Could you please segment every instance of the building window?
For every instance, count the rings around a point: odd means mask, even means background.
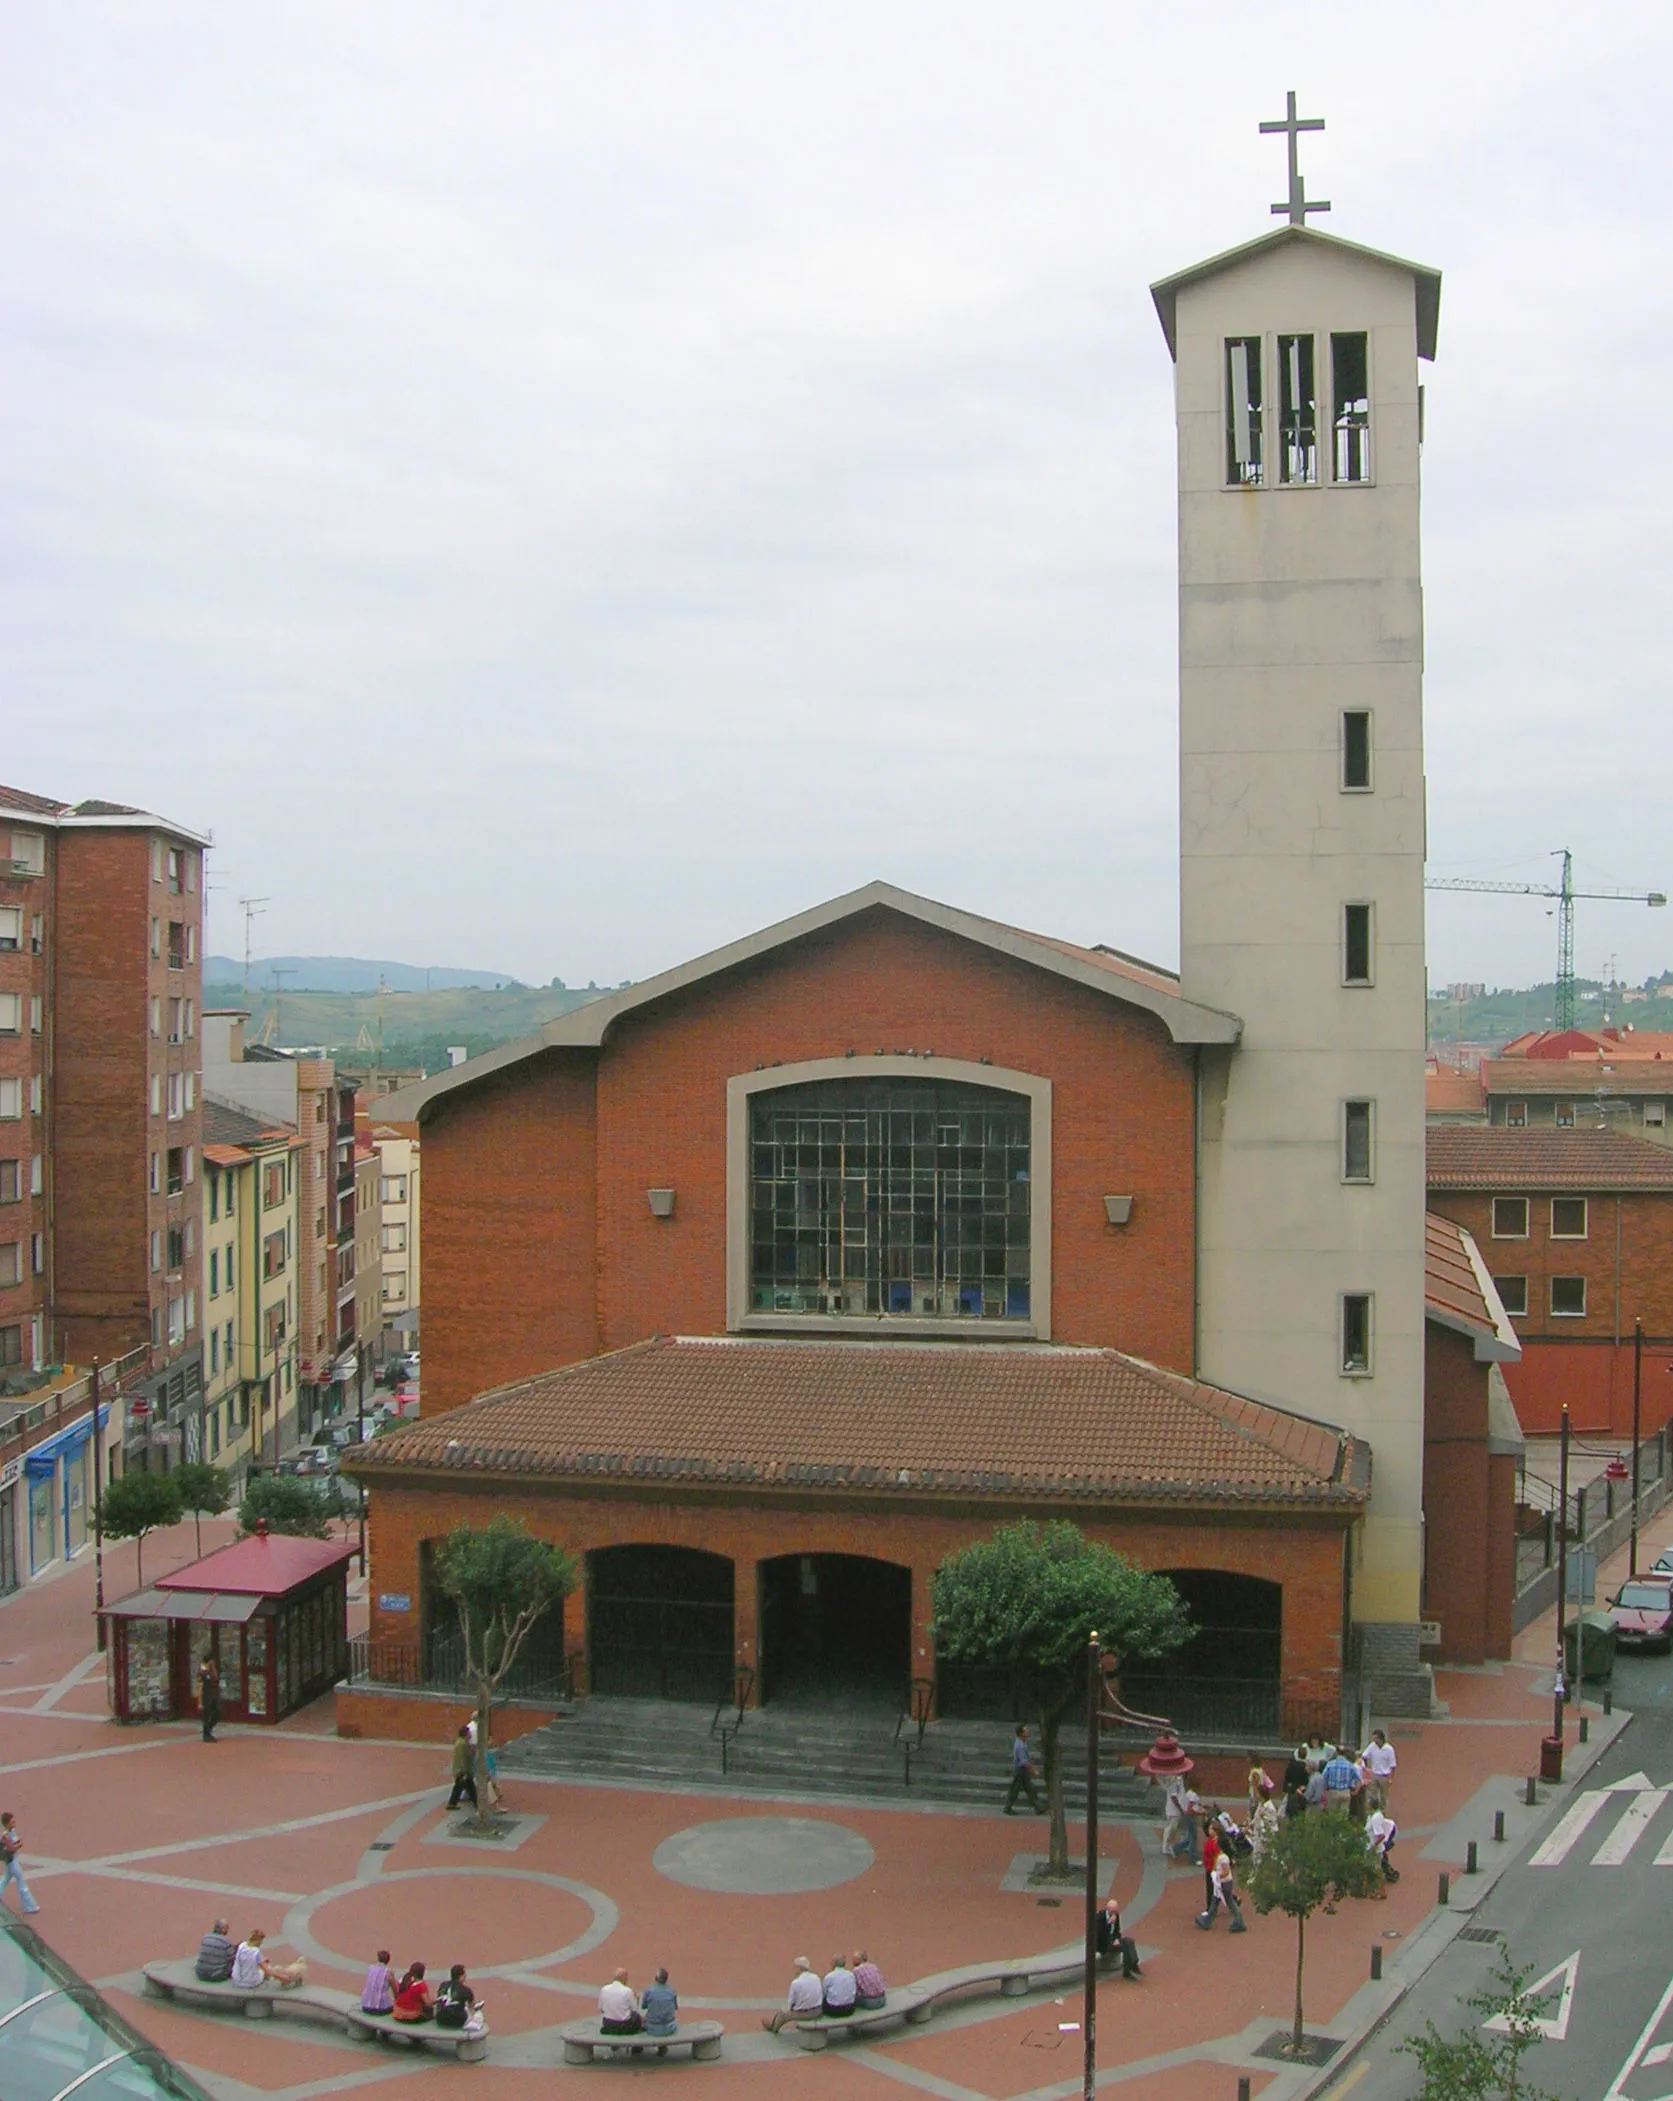
[[[221,1412],[218,1406],[209,1413],[210,1445],[210,1461],[217,1459],[220,1455],[222,1439],[221,1428]]]
[[[182,1041],[182,1032],[184,1005],[183,998],[171,997],[168,1002],[169,1025],[168,1032],[168,1041],[176,1045]]]
[[[15,1286],[24,1279],[24,1248],[22,1242],[0,1242],[0,1287]]]
[[[163,874],[163,842],[159,839],[154,838],[151,843],[151,872],[153,881],[161,881]]]
[[[219,1193],[221,1176],[212,1169],[206,1176],[206,1183],[209,1205],[209,1222],[216,1223],[219,1217]]]
[[[41,1034],[43,1029],[44,1008],[42,994],[31,995],[30,1006],[30,1027],[33,1034]]]
[[[220,1291],[219,1273],[219,1250],[211,1250],[209,1255],[208,1274],[208,1296],[212,1298],[218,1296]]]
[[[1342,957],[1342,983],[1353,986],[1369,986],[1373,981],[1373,907],[1368,903],[1348,903],[1343,908]]]
[[[10,1367],[18,1365],[23,1361],[23,1329],[21,1325],[0,1326],[0,1367]]]
[[[30,925],[30,949],[33,954],[42,954],[44,935],[44,915],[36,914],[31,916]]]
[[[176,895],[181,894],[183,889],[182,870],[182,853],[177,849],[170,848],[166,853],[166,879],[169,892]]]
[[[195,1036],[195,1003],[193,999],[187,998],[184,1003],[184,1035],[189,1040]]]
[[[23,1098],[22,1081],[17,1078],[0,1078],[0,1119],[13,1120],[21,1118],[23,1111]]]
[[[1514,1317],[1525,1317],[1528,1309],[1528,1280],[1525,1274],[1509,1276],[1496,1276],[1493,1280],[1506,1313]]]
[[[20,1201],[23,1193],[22,1174],[22,1163],[21,1159],[0,1159],[0,1203],[11,1203]]]
[[[225,1176],[225,1216],[229,1219],[233,1218],[235,1210],[236,1177],[230,1169]]]
[[[286,1234],[281,1231],[266,1236],[263,1246],[263,1277],[269,1279],[283,1273],[286,1261]]]
[[[11,858],[14,865],[14,872],[21,875],[38,877],[44,874],[45,850],[44,835],[36,832],[14,830],[11,835]]]
[[[167,1120],[180,1120],[184,1113],[185,1103],[184,1076],[179,1073],[172,1073],[167,1076]]]
[[[1522,1101],[1507,1101],[1505,1107],[1505,1123],[1507,1127],[1519,1128],[1526,1127],[1527,1115],[1526,1103]]]
[[[1368,362],[1368,338],[1364,332],[1331,334],[1334,460],[1333,473],[1337,484],[1363,484],[1372,478]]]
[[[161,954],[161,923],[159,918],[152,917],[150,923],[150,954],[153,960],[159,959]]]
[[[1560,1101],[1555,1104],[1554,1113],[1554,1124],[1560,1128],[1573,1128],[1575,1123],[1575,1104],[1571,1101]]]
[[[1343,710],[1341,717],[1341,787],[1344,792],[1369,792],[1372,787],[1372,718],[1369,710]]]
[[[1586,1280],[1584,1276],[1554,1276],[1549,1279],[1549,1303],[1551,1316],[1564,1318],[1583,1317],[1586,1312]]]
[[[1227,484],[1237,486],[1259,486],[1262,481],[1262,407],[1261,340],[1257,337],[1227,339],[1225,347],[1227,403],[1226,422]]]
[[[186,967],[186,929],[183,922],[170,921],[168,925],[168,941],[167,964],[171,970],[180,970]]]
[[[167,1255],[167,1266],[170,1273],[179,1273],[184,1265],[186,1246],[185,1228],[180,1225],[169,1225],[166,1233]]]
[[[407,1246],[407,1227],[403,1221],[382,1226],[382,1251],[386,1253],[405,1251]]]
[[[1343,1376],[1370,1376],[1372,1369],[1373,1331],[1373,1295],[1368,1293],[1342,1294],[1340,1305],[1340,1371]]]
[[[1277,338],[1280,428],[1280,481],[1287,485],[1315,484],[1318,478],[1317,433],[1314,339],[1311,335],[1290,335]]]
[[[0,993],[0,1033],[14,1034],[21,1032],[23,1011],[21,995],[14,993]]]
[[[41,1075],[37,1074],[31,1077],[29,1084],[29,1097],[31,1113],[38,1116],[42,1113],[43,1093],[43,1081]]]
[[[1643,1123],[1646,1128],[1664,1129],[1666,1122],[1666,1105],[1664,1101],[1646,1101],[1643,1105]]]
[[[31,1267],[33,1275],[38,1276],[44,1274],[44,1235],[36,1232],[31,1239]]]
[[[406,1274],[402,1272],[392,1272],[385,1275],[382,1288],[382,1297],[385,1302],[398,1303],[404,1299],[406,1294]]]
[[[44,1155],[36,1154],[31,1157],[30,1170],[30,1194],[36,1196],[43,1194],[44,1186]]]
[[[1552,1238],[1585,1239],[1588,1233],[1588,1199],[1581,1197],[1552,1198],[1550,1206],[1550,1234]]]
[[[168,1149],[166,1157],[166,1194],[170,1196],[181,1195],[184,1185],[184,1163],[185,1157],[183,1149],[177,1147]]]
[[[153,1273],[160,1273],[162,1266],[162,1252],[163,1238],[161,1229],[152,1229],[149,1246],[150,1268]]]
[[[380,1201],[385,1204],[404,1204],[407,1200],[407,1178],[404,1174],[380,1177]]]
[[[21,949],[23,932],[23,915],[21,907],[0,907],[0,951],[16,951]]]
[[[1031,1107],[1027,1098],[959,1081],[883,1077],[822,1081],[758,1093],[750,1102],[750,1309],[762,1313],[1029,1320],[1031,1308]]]
[[[1506,1196],[1493,1198],[1492,1207],[1492,1237],[1496,1239],[1527,1238],[1529,1231],[1529,1200],[1525,1197]]]
[[[150,1077],[150,1091],[149,1106],[150,1114],[154,1117],[162,1115],[162,1095],[163,1079],[161,1074],[153,1073]]]
[[[1370,1183],[1374,1178],[1374,1104],[1369,1100],[1347,1100],[1343,1105],[1342,1150],[1342,1180],[1349,1182]]]

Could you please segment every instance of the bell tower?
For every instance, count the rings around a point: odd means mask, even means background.
[[[1180,638],[1181,981],[1186,996],[1243,1017],[1241,1042],[1202,1054],[1199,1108],[1199,1366],[1203,1377],[1350,1429],[1373,1449],[1373,1496],[1351,1569],[1352,1610],[1367,1668],[1417,1674],[1422,1558],[1425,1217],[1422,620],[1419,520],[1420,362],[1435,355],[1438,273],[1315,230],[1298,163],[1299,134],[1323,123],[1297,117],[1293,93],[1286,118],[1261,127],[1287,136],[1291,182],[1279,229],[1164,280],[1151,288],[1176,371]]]

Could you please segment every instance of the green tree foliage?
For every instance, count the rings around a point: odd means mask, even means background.
[[[1303,1979],[1306,1923],[1317,1911],[1333,1915],[1342,1899],[1369,1897],[1384,1885],[1382,1865],[1367,1844],[1364,1828],[1339,1810],[1315,1810],[1295,1818],[1284,1818],[1259,1855],[1251,1860],[1244,1880],[1247,1891],[1259,1913],[1281,1912],[1297,1921],[1296,1988],[1291,2053],[1304,2055]]]
[[[1556,1992],[1536,1996],[1527,1989],[1533,1966],[1513,1966],[1507,1950],[1501,1945],[1491,1983],[1460,2001],[1474,2017],[1467,2031],[1453,2040],[1442,2036],[1432,2021],[1425,2021],[1425,2033],[1398,2045],[1398,2052],[1416,2060],[1425,2082],[1414,2101],[1553,2101],[1553,2097],[1523,2081],[1522,2058],[1543,2039],[1538,2020],[1549,2015]],[[1490,2020],[1504,2025],[1488,2031],[1481,2024]]]
[[[124,1473],[103,1491],[100,1508],[100,1528],[104,1537],[135,1539],[138,1582],[143,1585],[143,1539],[151,1530],[176,1524],[184,1513],[175,1475],[134,1471]]]
[[[533,1537],[521,1524],[500,1513],[485,1528],[455,1527],[435,1552],[433,1566],[437,1586],[455,1607],[463,1639],[466,1668],[475,1683],[477,1698],[476,1773],[479,1803],[483,1798],[493,1699],[533,1627],[576,1586],[575,1560],[561,1549]]]
[[[309,1483],[297,1477],[270,1473],[251,1476],[237,1515],[242,1532],[255,1533],[259,1521],[265,1521],[267,1532],[301,1537],[324,1538],[328,1533],[328,1521],[339,1505],[334,1491],[324,1495]]]
[[[187,1462],[176,1468],[170,1477],[176,1485],[182,1510],[194,1516],[196,1551],[201,1556],[201,1516],[220,1515],[230,1506],[232,1487],[230,1477],[225,1470],[207,1462]]]
[[[1024,1521],[1002,1527],[989,1539],[965,1548],[945,1561],[934,1580],[935,1643],[938,1659],[1009,1669],[1018,1691],[1038,1717],[1050,1820],[1050,1872],[1066,1876],[1069,1864],[1059,1740],[1061,1724],[1070,1710],[1085,1711],[1089,1635],[1096,1629],[1105,1652],[1118,1660],[1154,1658],[1181,1646],[1193,1631],[1182,1600],[1169,1580],[1142,1570],[1111,1549],[1087,1539],[1073,1523]]]

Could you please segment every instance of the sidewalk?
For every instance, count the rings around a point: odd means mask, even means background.
[[[1000,1887],[1044,1833],[1032,1820],[940,1815],[884,1805],[660,1795],[519,1778],[507,1805],[523,1817],[513,1844],[487,1849],[451,1839],[437,1746],[338,1740],[328,1699],[274,1729],[228,1728],[211,1748],[189,1726],[118,1728],[106,1716],[103,1671],[90,1640],[91,1567],[80,1565],[0,1606],[0,1804],[18,1813],[46,1938],[224,2101],[283,2092],[293,2101],[350,2090],[373,2078],[384,2101],[402,2101],[436,2070],[368,2054],[301,2022],[262,2027],[177,2011],[137,1996],[142,1961],[190,1951],[217,1911],[308,1955],[317,1981],[351,1988],[378,1944],[438,1966],[462,1959],[491,1997],[491,2061],[470,2075],[489,2101],[548,2101],[562,2022],[588,2010],[618,1963],[639,1983],[665,1963],[686,2007],[726,2023],[726,2059],[705,2073],[706,2091],[878,2101],[904,2084],[955,2101],[1079,2095],[1079,1994],[976,2001],[879,2042],[806,2055],[760,2031],[759,2014],[778,2001],[797,1953],[825,1967],[835,1949],[867,1945],[894,1984],[979,1960],[1039,1954],[1077,1938],[1080,1899]],[[1306,2091],[1300,2075],[1252,2054],[1291,2014],[1296,1933],[1285,1919],[1253,1917],[1247,1936],[1197,1932],[1201,1874],[1163,1865],[1152,1825],[1105,1827],[1117,1893],[1144,1954],[1144,1979],[1099,1988],[1102,2075],[1145,2101],[1234,2101],[1240,2072],[1275,2101]],[[1393,1726],[1402,1879],[1385,1902],[1351,1904],[1307,1929],[1308,2027],[1343,2036],[1342,2018],[1364,2018],[1371,1946],[1399,1955],[1431,1920],[1439,1870],[1461,1870],[1468,1837],[1490,1840],[1490,1780],[1517,1792],[1549,1724],[1549,1632],[1532,1627],[1508,1665],[1438,1674],[1445,1719]],[[189,1524],[145,1542],[148,1578],[193,1557]],[[131,1544],[107,1554],[107,1596],[135,1587]],[[580,2096],[624,2074],[607,2066],[558,2075]],[[1645,1530],[1649,1544],[1673,1537],[1672,1512]],[[204,1526],[205,1549],[227,1529]]]

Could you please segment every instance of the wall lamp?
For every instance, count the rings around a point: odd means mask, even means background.
[[[674,1215],[676,1192],[671,1186],[661,1188],[650,1188],[647,1192],[649,1207],[653,1216],[660,1219],[670,1218]]]
[[[1107,1222],[1112,1226],[1125,1226],[1131,1220],[1134,1198],[1130,1195],[1112,1195],[1106,1194],[1103,1199]]]

